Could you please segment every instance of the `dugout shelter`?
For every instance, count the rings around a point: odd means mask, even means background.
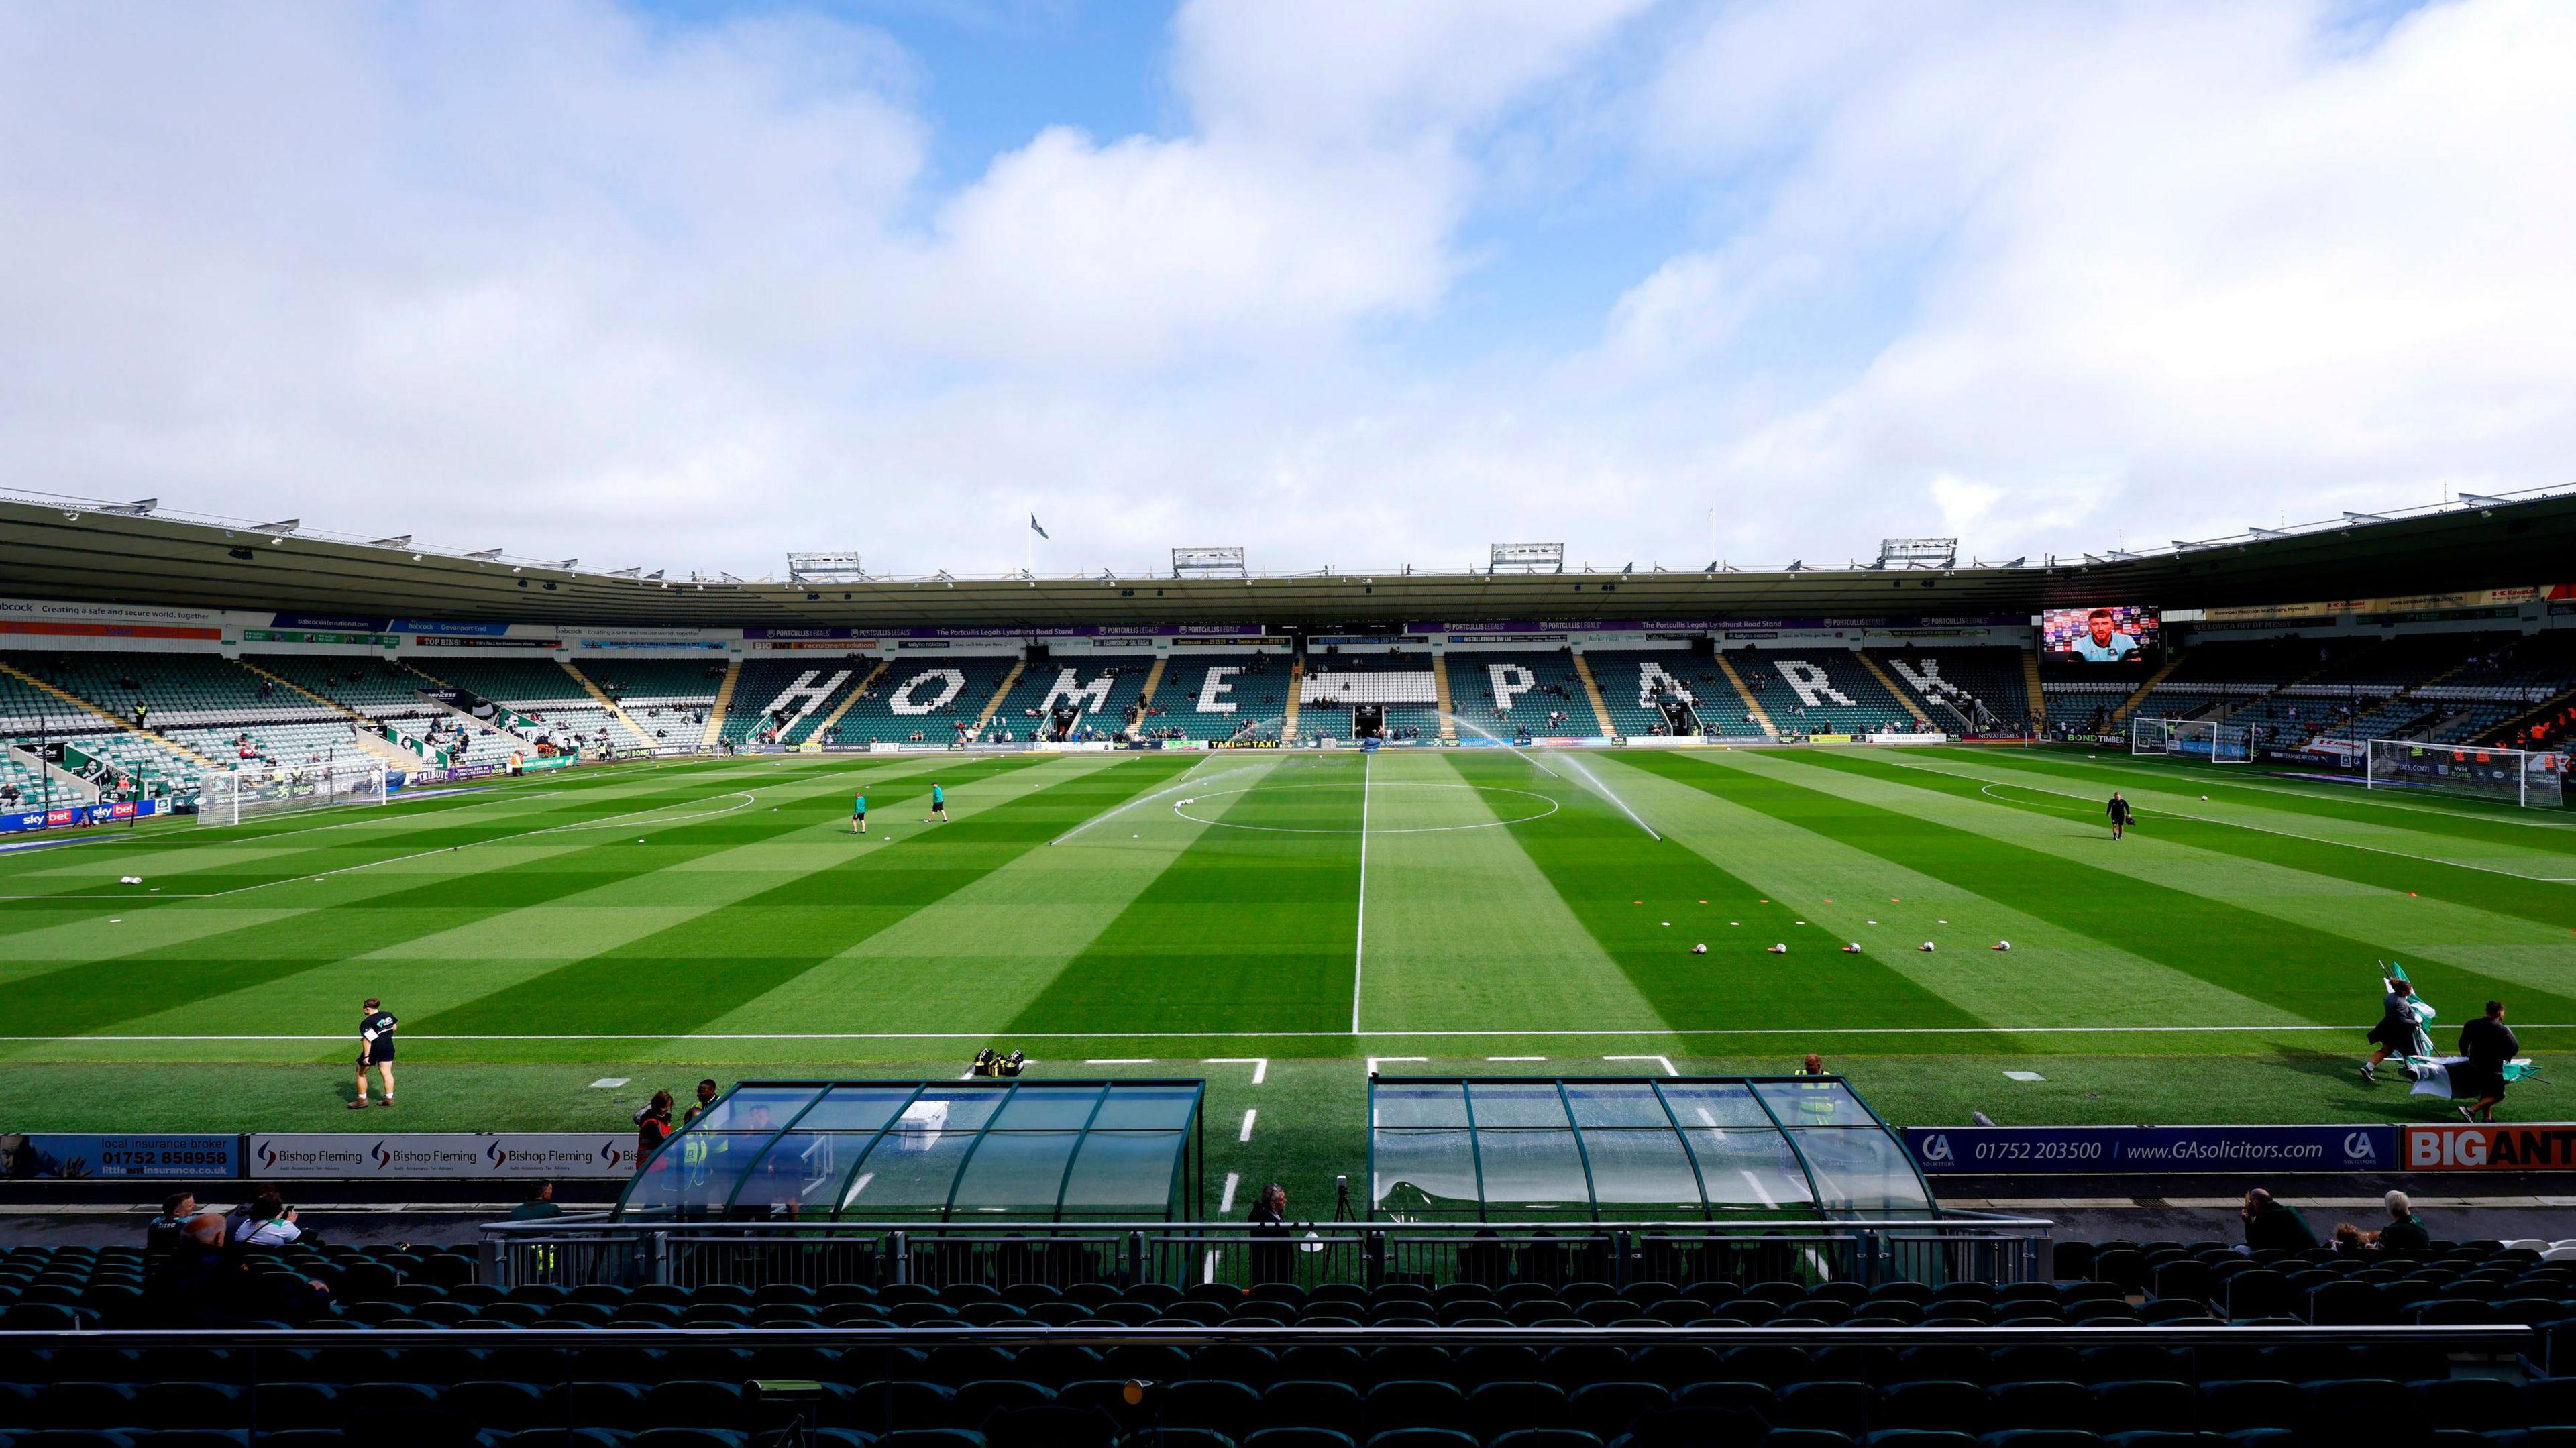
[[[1205,1204],[1202,1080],[1035,1080],[1022,1078],[921,1081],[754,1080],[737,1083],[645,1160],[613,1211],[613,1219],[856,1221],[1178,1221],[1199,1219]]]

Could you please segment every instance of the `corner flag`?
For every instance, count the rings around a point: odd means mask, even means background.
[[[1032,512],[1029,521],[1029,526],[1040,538],[1050,538],[1049,534],[1040,525]]]

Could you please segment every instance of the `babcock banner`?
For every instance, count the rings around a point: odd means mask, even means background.
[[[554,1178],[624,1178],[635,1170],[636,1143],[633,1134],[603,1133],[310,1133],[254,1134],[248,1138],[247,1175],[253,1178],[397,1179]]]
[[[2390,1125],[2288,1125],[2280,1126],[1924,1127],[1905,1129],[1906,1147],[1925,1174],[2180,1174],[2258,1171],[2285,1172],[2383,1172],[2401,1169],[2398,1127]]]

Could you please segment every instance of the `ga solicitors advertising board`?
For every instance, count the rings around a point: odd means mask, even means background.
[[[1927,1175],[2132,1174],[2197,1174],[2257,1172],[2576,1171],[2576,1123],[2431,1125],[2133,1126],[2075,1127],[1916,1127],[1903,1131],[1908,1152]]]

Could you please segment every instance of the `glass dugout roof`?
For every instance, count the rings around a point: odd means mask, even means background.
[[[1920,1215],[1934,1210],[1931,1194],[1900,1140],[1839,1077],[1660,1078],[1522,1078],[1380,1077],[1371,1080],[1370,1216],[1396,1220],[1544,1220],[1555,1214],[1585,1218],[1668,1219],[1745,1212],[1817,1216]]]
[[[983,1217],[1053,1220],[1183,1220],[1195,1215],[1203,1197],[1202,1080],[966,1080],[925,1081],[745,1081],[724,1094],[647,1159],[621,1197],[615,1216],[920,1221]]]

